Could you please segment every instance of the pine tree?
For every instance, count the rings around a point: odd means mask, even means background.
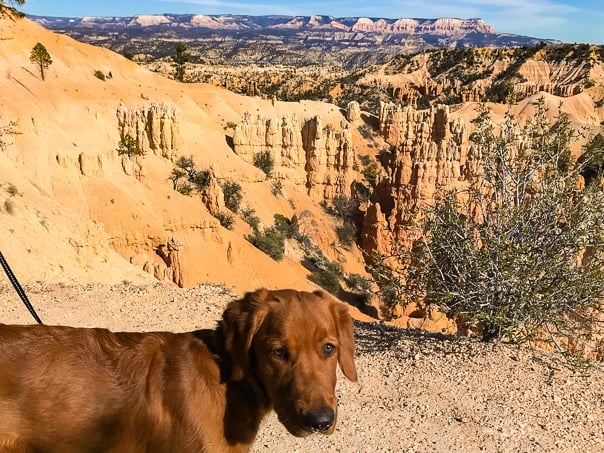
[[[48,67],[53,62],[51,57],[44,45],[38,42],[33,48],[31,53],[30,60],[31,62],[39,65],[42,80],[45,80],[45,71]]]
[[[186,63],[190,60],[190,55],[187,51],[186,44],[180,43],[176,47],[176,54],[171,58],[173,59],[174,75],[174,79],[184,83],[185,67]]]

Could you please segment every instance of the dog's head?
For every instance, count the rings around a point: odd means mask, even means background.
[[[304,436],[316,431],[331,434],[335,428],[336,414],[336,402],[335,391],[337,362],[347,378],[356,382],[357,375],[354,363],[354,347],[353,324],[346,305],[335,300],[323,291],[303,292],[292,290],[271,291],[262,289],[245,295],[242,299],[231,302],[224,313],[222,324],[225,335],[225,344],[232,361],[232,380],[253,379],[264,389],[280,420],[292,435]]]

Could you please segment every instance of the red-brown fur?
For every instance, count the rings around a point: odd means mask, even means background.
[[[335,389],[337,361],[348,379],[356,380],[352,321],[345,305],[318,291],[313,293],[290,290],[258,290],[230,303],[216,329],[186,333],[114,333],[107,330],[65,327],[0,325],[0,452],[212,452],[249,451],[263,417],[274,408],[285,427],[295,436],[303,436],[318,429],[328,434],[334,431],[335,421],[322,423],[330,410],[336,411]]]

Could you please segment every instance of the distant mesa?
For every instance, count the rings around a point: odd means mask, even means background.
[[[302,67],[311,65],[338,66],[347,69],[356,69],[370,65],[384,63],[396,55],[418,53],[430,49],[484,47],[496,48],[530,46],[557,41],[499,32],[479,18],[439,18],[431,19],[413,18],[338,17],[318,15],[302,16],[267,15],[263,16],[229,15],[162,14],[126,17],[72,18],[29,16],[33,20],[51,30],[67,34],[78,40],[107,47],[116,52],[137,56],[137,61],[149,61],[173,54],[175,40],[185,42],[199,63],[233,65],[251,65],[270,66],[281,65]]]
[[[479,18],[464,19],[452,18],[423,19],[417,18],[401,18],[397,19],[358,17],[337,18],[332,16],[291,16],[271,15],[265,16],[231,15],[164,14],[162,15],[138,15],[130,17],[93,17],[73,18],[38,16],[29,16],[33,20],[50,28],[69,26],[73,27],[96,25],[134,28],[139,27],[194,28],[218,30],[324,30],[372,33],[401,34],[413,34],[432,33],[446,35],[463,32],[495,33],[494,28]]]

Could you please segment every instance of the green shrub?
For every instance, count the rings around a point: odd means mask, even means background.
[[[486,91],[486,99],[489,101],[499,103],[508,103],[512,101],[512,97],[514,93],[514,88],[513,83],[508,80],[504,80],[497,82],[493,83]]]
[[[368,304],[370,300],[373,293],[372,288],[372,283],[370,279],[364,277],[359,274],[354,273],[349,275],[344,278],[345,283],[352,292],[358,295],[360,302],[364,305]]]
[[[119,140],[118,146],[116,150],[119,155],[127,155],[128,157],[139,156],[144,156],[146,153],[140,148],[136,139],[129,134],[127,134]]]
[[[343,269],[340,264],[332,262],[326,257],[318,246],[312,245],[309,240],[307,244],[302,244],[306,246],[305,255],[305,259],[303,263],[312,273],[307,278],[332,294],[337,295],[341,288],[340,282],[344,275]]]
[[[227,229],[232,230],[234,223],[234,218],[232,214],[228,213],[219,212],[216,216],[216,217],[219,221],[221,225],[222,226]]]
[[[326,204],[323,204],[324,209],[330,214],[340,219],[348,219],[353,213],[356,207],[356,202],[354,199],[342,194],[337,194],[332,200],[331,207],[327,207]]]
[[[198,170],[191,176],[190,181],[197,192],[201,193],[205,189],[209,187],[211,179],[210,170]]]
[[[285,240],[284,236],[274,227],[266,228],[263,232],[256,231],[251,235],[247,235],[246,239],[256,247],[277,261],[281,260],[284,256]]]
[[[238,183],[231,181],[226,181],[222,186],[223,193],[224,197],[225,206],[231,211],[237,213],[239,209],[242,200],[241,187]]]
[[[240,211],[240,216],[254,231],[258,231],[261,222],[254,209],[250,207],[246,207]]]
[[[369,183],[371,187],[375,187],[380,171],[379,167],[376,161],[367,156],[368,155],[359,156],[360,160],[363,165],[363,169],[362,171],[363,175],[368,183]]]
[[[363,124],[359,126],[358,125],[358,130],[362,137],[368,140],[374,141],[374,132],[372,128],[372,127],[367,124]]]
[[[561,349],[565,337],[570,345],[590,339],[604,315],[604,192],[598,184],[589,184],[582,189],[576,183],[587,162],[571,162],[569,145],[577,137],[566,115],[559,113],[553,124],[548,120],[544,100],[537,102],[537,112],[524,129],[518,128],[512,116],[508,114],[500,132],[496,133],[488,108],[481,106],[472,140],[482,154],[482,171],[472,176],[469,189],[463,192],[448,192],[430,209],[414,254],[410,256],[412,265],[407,276],[408,294],[425,294],[427,303],[439,304],[449,315],[484,325],[483,339],[503,338],[517,342],[530,341],[545,333],[550,341]]]
[[[356,242],[356,238],[357,234],[356,227],[352,223],[348,221],[344,221],[343,224],[336,227],[336,233],[339,241],[341,245],[347,248],[351,246]]]
[[[100,80],[103,81],[107,80],[106,79],[106,77],[104,73],[100,70],[95,70],[94,72],[94,76]]]
[[[274,166],[274,160],[269,150],[265,150],[267,151],[262,151],[255,154],[253,158],[254,166],[262,170],[265,174],[267,178],[271,177]]]
[[[583,146],[583,153],[579,159],[582,166],[582,174],[587,184],[595,182],[604,174],[604,136],[602,133],[598,133]]]
[[[173,189],[184,195],[189,195],[194,192],[201,193],[210,185],[211,179],[211,175],[209,170],[198,170],[192,156],[188,157],[181,156],[176,162],[174,167],[171,172],[170,177],[173,184]]]
[[[340,282],[344,275],[342,267],[339,263],[328,262],[325,266],[312,271],[308,279],[321,287],[333,295],[337,295],[341,288]]]
[[[406,305],[410,302],[414,302],[421,299],[423,293],[414,287],[408,289],[405,285],[405,279],[401,278],[402,274],[409,270],[405,265],[408,265],[408,257],[406,251],[400,251],[400,257],[402,266],[396,270],[387,262],[388,256],[384,256],[373,254],[369,259],[368,270],[372,277],[379,287],[378,294],[382,303],[389,309],[392,309],[398,305]]]
[[[274,215],[274,226],[284,237],[289,239],[297,237],[299,234],[299,228],[298,219],[295,213],[290,220],[285,216],[278,213]]]

